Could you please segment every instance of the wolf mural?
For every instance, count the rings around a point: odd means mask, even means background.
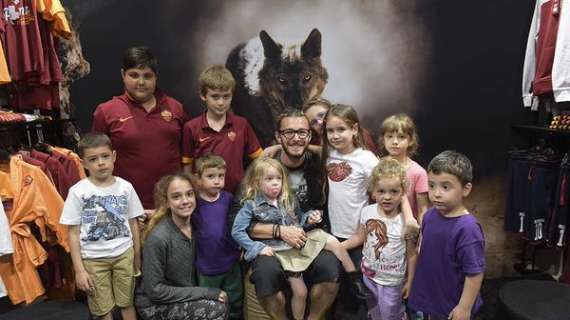
[[[301,109],[304,102],[314,97],[320,96],[324,89],[329,75],[321,62],[321,32],[317,29],[313,29],[306,40],[301,44],[285,45],[274,41],[267,32],[261,31],[259,36],[237,46],[230,52],[225,65],[232,73],[236,81],[236,88],[232,103],[234,112],[248,119],[263,146],[270,145],[274,137],[275,125],[274,119],[287,107]]]

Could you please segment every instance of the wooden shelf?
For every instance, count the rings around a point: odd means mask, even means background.
[[[76,120],[72,119],[42,119],[38,120],[31,121],[11,122],[0,122],[0,128],[6,128],[23,127],[39,125],[43,125],[43,124],[47,125],[64,123],[69,122],[73,122]]]
[[[570,130],[563,130],[551,129],[547,127],[536,126],[526,125],[516,125],[512,128],[517,130],[531,132],[535,132],[549,135],[565,137],[570,137]]]

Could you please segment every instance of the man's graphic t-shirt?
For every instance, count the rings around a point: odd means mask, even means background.
[[[97,187],[87,178],[80,181],[71,188],[65,203],[60,223],[67,225],[81,225],[80,234],[80,244],[82,258],[110,258],[118,256],[123,253],[133,245],[131,231],[128,223],[129,219],[137,217],[143,213],[143,207],[132,185],[122,178],[115,177],[115,183],[107,187]]]

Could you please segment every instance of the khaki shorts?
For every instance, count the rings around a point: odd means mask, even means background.
[[[95,289],[92,293],[88,295],[88,303],[91,313],[97,316],[102,316],[110,312],[115,305],[122,308],[128,307],[133,305],[134,288],[135,281],[134,274],[134,249],[131,247],[125,252],[117,257],[111,258],[84,259],[83,264],[88,274],[93,278],[95,285]]]

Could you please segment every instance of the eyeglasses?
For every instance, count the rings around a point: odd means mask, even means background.
[[[311,127],[315,126],[318,122],[322,122],[326,114],[326,111],[324,111],[317,113],[315,116],[315,118],[311,119],[309,123]]]
[[[290,129],[284,129],[286,130],[281,130],[280,129],[279,134],[283,136],[287,139],[293,139],[296,134],[300,139],[304,139],[308,137],[310,133],[310,130],[306,129],[300,129],[296,130]]]

